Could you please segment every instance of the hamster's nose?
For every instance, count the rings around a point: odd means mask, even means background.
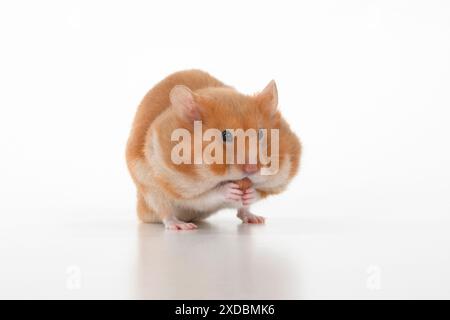
[[[256,164],[245,164],[243,167],[243,171],[248,174],[250,174],[255,173],[258,169],[258,168]]]

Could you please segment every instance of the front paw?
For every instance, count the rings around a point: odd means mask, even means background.
[[[254,203],[258,200],[258,195],[255,189],[253,188],[249,188],[247,189],[246,189],[242,197],[242,202],[243,206],[249,206]]]
[[[244,200],[242,198],[244,194],[244,192],[240,189],[238,184],[231,182],[229,182],[221,186],[221,193],[223,197],[223,198],[226,202],[235,203],[235,204],[239,203]]]

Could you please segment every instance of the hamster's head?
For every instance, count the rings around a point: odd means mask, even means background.
[[[262,182],[277,172],[285,157],[286,147],[283,139],[291,134],[289,128],[285,126],[277,108],[278,102],[278,96],[275,82],[271,81],[260,93],[253,95],[244,95],[231,88],[225,87],[213,87],[192,91],[187,86],[177,85],[170,92],[171,107],[175,117],[176,127],[180,130],[177,135],[172,133],[172,156],[179,157],[174,161],[180,164],[180,159],[185,161],[181,165],[186,166],[186,161],[190,161],[197,170],[202,170],[224,180],[237,180],[246,177],[256,182]],[[185,140],[185,147],[190,147],[186,156],[186,149],[181,150],[181,140]]]

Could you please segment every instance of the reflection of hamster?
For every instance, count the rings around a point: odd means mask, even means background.
[[[245,223],[264,223],[264,218],[250,213],[249,208],[252,203],[269,195],[282,192],[298,170],[301,147],[300,142],[277,110],[277,91],[275,82],[271,81],[263,91],[253,96],[244,95],[225,85],[208,74],[197,70],[189,70],[173,74],[163,80],[147,93],[137,110],[127,147],[127,164],[132,177],[137,187],[137,209],[140,219],[145,222],[163,222],[168,229],[185,230],[197,228],[191,221],[203,219],[222,208],[236,208],[238,212],[237,216]],[[216,139],[211,139],[210,146],[217,147],[225,152],[246,152],[244,162],[230,164],[226,161],[210,163],[178,163],[173,160],[173,150],[179,141],[173,141],[173,131],[180,128],[193,135],[191,144],[195,150],[194,121],[201,121],[203,133],[208,129],[218,129],[222,135]],[[259,143],[252,145],[249,138],[241,145],[229,142],[236,140],[230,132],[237,129],[254,129],[258,134]],[[256,163],[248,160],[248,154],[254,152],[256,147],[258,151],[264,149],[271,162],[263,161],[258,157]],[[278,129],[279,137],[279,150],[272,150],[272,142],[271,129]],[[262,174],[262,169],[269,169],[274,161],[278,163],[277,169],[271,174]],[[245,178],[251,179],[251,183],[246,182],[246,188],[236,182]],[[207,145],[204,139],[199,144],[200,151],[204,152]],[[194,159],[194,150],[187,158]]]

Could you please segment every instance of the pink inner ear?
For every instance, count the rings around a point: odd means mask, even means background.
[[[278,98],[277,90],[275,82],[272,80],[264,89],[259,95],[259,97],[261,100],[263,108],[269,112],[270,114],[274,114],[277,110]]]
[[[170,99],[173,106],[177,109],[179,114],[185,118],[191,120],[191,121],[200,119],[200,114],[198,110],[198,106],[196,101],[194,99],[194,95],[191,90],[187,87],[181,85],[179,86],[175,86],[172,90],[170,94]]]
[[[196,101],[195,101],[193,96],[189,92],[189,94],[183,96],[181,104],[182,104],[183,112],[188,119],[191,120],[195,121],[196,120],[200,120],[200,114],[198,110],[198,106]]]
[[[201,119],[196,102],[192,100],[188,105],[186,108],[186,113],[187,117],[191,120],[199,120]]]
[[[275,114],[275,113],[277,110],[277,106],[276,97],[273,96],[273,94],[264,94],[266,95],[261,95],[259,98],[262,109],[271,114]]]

